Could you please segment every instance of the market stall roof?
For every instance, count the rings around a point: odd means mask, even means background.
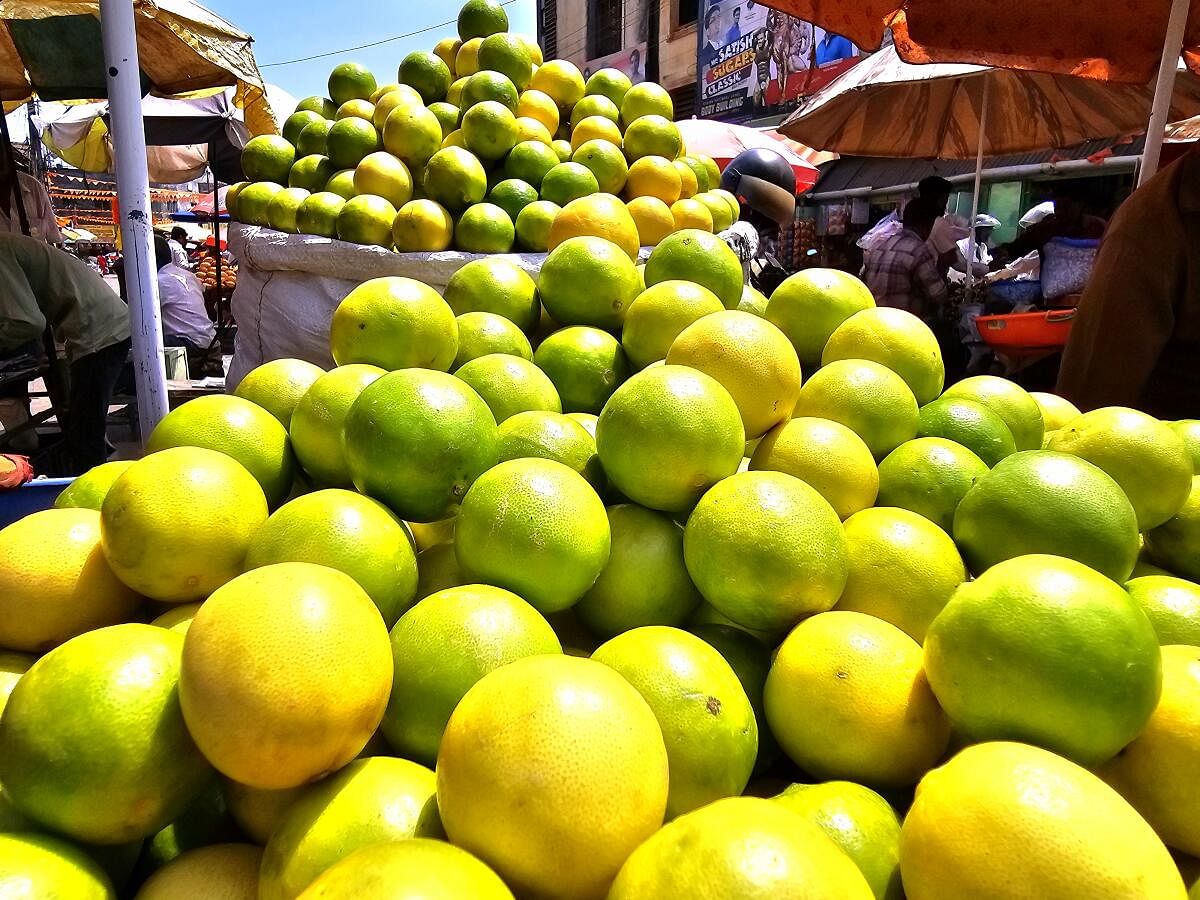
[[[900,56],[909,63],[949,62],[982,64],[1144,84],[1152,79],[1161,59],[1171,4],[1162,0],[1042,0],[999,4],[993,0],[772,0],[767,5],[846,37],[865,50],[879,49],[890,32]],[[1190,0],[1183,36],[1183,55],[1192,70],[1200,74],[1200,0]]]
[[[804,158],[810,149],[772,137],[769,132],[741,125],[714,120],[691,118],[676,121],[688,150],[712,157],[722,170],[736,156],[747,149],[765,148],[781,154],[796,175],[796,193],[802,193],[814,184],[819,174],[815,164]]]

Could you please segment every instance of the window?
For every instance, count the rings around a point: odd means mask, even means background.
[[[624,22],[623,17],[623,0],[589,0],[588,9],[588,59],[594,59],[620,51],[623,47]]]
[[[558,57],[557,36],[557,0],[542,0],[541,7],[541,41],[544,58],[548,60]]]
[[[673,104],[675,119],[685,119],[690,118],[697,114],[697,97],[696,82],[692,80],[669,91]]]
[[[676,27],[680,27],[690,24],[696,23],[699,13],[699,0],[674,0],[675,4],[675,21]]]

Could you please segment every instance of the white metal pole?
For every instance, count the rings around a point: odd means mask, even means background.
[[[101,26],[115,163],[125,280],[129,303],[134,367],[142,441],[146,440],[156,424],[167,414],[168,406],[155,257],[153,249],[152,216],[144,128],[141,110],[141,86],[133,0],[100,0]]]
[[[1168,21],[1156,84],[1151,116],[1147,131],[1145,145],[1138,183],[1139,187],[1152,177],[1157,171],[1174,88],[1174,84],[1189,10],[1189,0],[1173,0]]]
[[[979,209],[984,152],[988,114],[990,78],[986,73],[982,76],[983,84],[979,122],[979,131],[971,214],[969,225],[967,269],[966,275],[967,297],[971,296],[974,284],[974,276],[973,272],[976,241],[976,233],[974,225]]]

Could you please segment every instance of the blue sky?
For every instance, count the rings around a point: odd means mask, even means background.
[[[255,55],[266,80],[283,88],[299,99],[316,94],[325,95],[328,73],[338,62],[356,60],[371,69],[380,83],[395,81],[399,61],[410,51],[430,49],[441,38],[456,36],[454,23],[462,0],[296,0],[205,0],[205,5],[255,37]],[[535,36],[535,0],[516,0],[505,5],[512,30]],[[375,42],[447,22],[451,22],[408,38],[289,65],[266,65]]]

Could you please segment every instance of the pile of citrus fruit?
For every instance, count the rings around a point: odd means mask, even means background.
[[[442,40],[430,51],[411,52],[400,64],[396,83],[382,84],[361,64],[340,63],[329,76],[328,96],[302,100],[278,134],[252,138],[242,153],[245,181],[230,188],[226,201],[232,217],[245,223],[411,252],[431,252],[454,248],[472,253],[544,252],[571,236],[590,234],[649,247],[680,227],[720,232],[739,217],[735,195],[719,189],[720,173],[713,159],[686,151],[668,91],[652,81],[635,84],[620,70],[604,67],[585,80],[576,65],[564,60],[544,61],[538,44],[510,31],[506,14],[497,0],[469,0],[458,15],[459,39]]]
[[[229,394],[195,399],[170,412],[150,435],[143,459],[105,464],[76,479],[56,505],[0,530],[0,897],[333,898],[697,900],[1031,898],[1185,900],[1200,867],[1200,421],[1167,423],[1131,409],[1079,410],[991,375],[946,385],[937,341],[920,319],[876,306],[858,279],[820,268],[790,276],[766,299],[743,287],[739,262],[714,234],[686,229],[663,238],[640,270],[623,248],[599,236],[571,237],[551,251],[536,279],[499,256],[468,262],[442,294],[410,278],[372,279],[345,296],[331,320],[332,370],[288,358],[255,369]]]

